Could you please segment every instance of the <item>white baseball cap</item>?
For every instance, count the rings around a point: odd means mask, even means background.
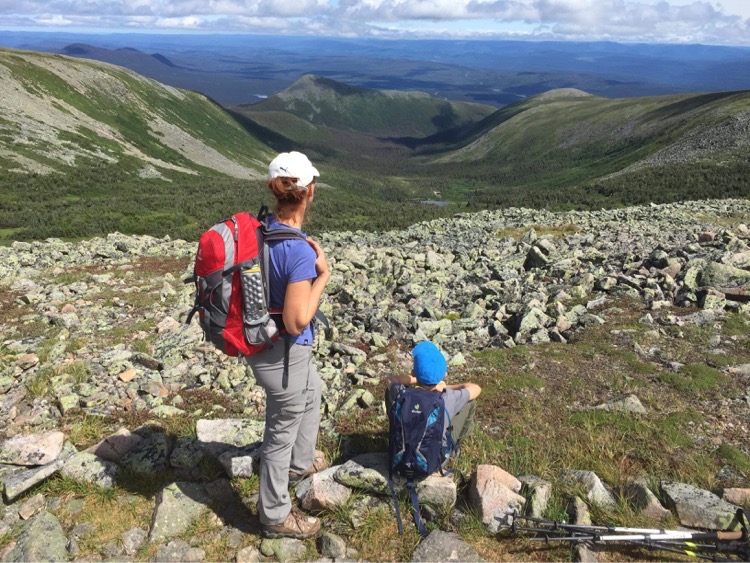
[[[318,171],[312,164],[306,155],[296,151],[280,153],[274,158],[269,165],[268,178],[270,180],[278,177],[297,178],[296,186],[304,188],[309,185],[316,177],[320,175]]]

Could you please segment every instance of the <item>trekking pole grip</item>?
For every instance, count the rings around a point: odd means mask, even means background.
[[[743,539],[743,531],[736,531],[730,532],[724,531],[720,531],[716,533],[716,539],[723,541],[737,541]]]

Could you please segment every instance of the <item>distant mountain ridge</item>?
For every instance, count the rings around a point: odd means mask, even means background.
[[[283,91],[251,106],[242,106],[243,113],[250,115],[261,112],[286,112],[317,125],[381,136],[424,136],[476,122],[494,112],[494,107],[468,102],[453,102],[434,97],[424,92],[409,92],[363,88],[342,83],[321,76],[305,75]]]
[[[158,53],[148,54],[134,48],[126,47],[115,49],[108,49],[82,43],[72,43],[60,50],[60,54],[96,60],[129,68],[137,72],[142,73],[148,70],[155,71],[160,64],[172,68],[181,68],[165,56]]]

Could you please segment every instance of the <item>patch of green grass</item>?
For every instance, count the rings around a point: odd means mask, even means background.
[[[49,366],[44,366],[26,380],[25,385],[30,397],[35,398],[48,396],[51,392],[51,379],[54,375],[54,370]]]
[[[694,394],[698,395],[705,391],[712,390],[730,381],[728,377],[716,369],[703,364],[687,364],[678,372],[668,372],[660,375],[659,379],[664,383],[683,393]]]
[[[508,370],[512,364],[521,365],[529,360],[530,352],[528,348],[519,346],[513,348],[501,349],[489,348],[471,353],[471,354],[486,367],[491,370],[504,371]]]
[[[85,414],[81,419],[73,422],[68,433],[69,438],[74,445],[80,450],[91,446],[97,443],[108,435],[112,430],[112,423],[109,419],[99,416]]]
[[[240,498],[245,499],[257,493],[259,489],[259,476],[255,473],[247,478],[236,478],[231,481],[231,485],[233,489],[238,495]]]
[[[495,389],[501,391],[527,389],[529,388],[538,389],[545,387],[545,381],[541,378],[530,373],[524,373],[518,374],[501,375],[498,377]]]
[[[69,375],[74,383],[78,385],[89,382],[91,378],[92,372],[88,362],[81,360],[77,360],[63,365],[58,372],[59,375]]]
[[[730,313],[723,322],[723,334],[728,337],[735,336],[745,336],[750,335],[750,320],[745,316],[735,313]]]
[[[750,456],[749,456],[737,447],[727,444],[722,444],[716,451],[717,456],[723,461],[731,465],[736,469],[745,474],[750,476]]]
[[[691,410],[672,413],[660,420],[655,421],[655,425],[660,436],[668,448],[686,448],[693,445],[694,441],[690,435],[685,431],[691,427],[701,423],[704,419],[697,411]]]
[[[636,353],[630,350],[611,348],[610,355],[625,365],[630,375],[653,375],[659,370],[652,364],[641,360]]]

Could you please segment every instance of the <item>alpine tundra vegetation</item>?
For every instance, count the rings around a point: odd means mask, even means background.
[[[262,556],[288,559],[445,560],[453,550],[467,560],[545,560],[570,558],[569,546],[540,549],[526,540],[503,537],[500,516],[527,503],[533,514],[555,520],[573,518],[602,524],[719,529],[730,527],[736,506],[748,507],[750,380],[750,203],[737,199],[640,206],[614,210],[555,212],[518,208],[455,215],[388,232],[327,232],[318,237],[330,258],[332,277],[323,308],[336,329],[333,341],[319,340],[314,351],[325,385],[321,444],[334,466],[295,486],[299,504],[323,517],[324,535],[317,541],[262,540],[256,515],[257,449],[263,426],[263,396],[246,367],[204,343],[198,323],[183,324],[192,303],[191,287],[181,282],[190,273],[195,241],[118,234],[72,243],[57,239],[14,243],[0,250],[1,349],[0,396],[0,471],[6,504],[0,522],[2,560],[132,557],[136,560],[253,560]],[[449,383],[474,380],[484,388],[477,413],[478,427],[462,449],[453,476],[428,478],[419,493],[432,535],[421,544],[414,528],[399,536],[384,478],[388,426],[380,397],[387,373],[408,371],[407,349],[422,339],[434,340],[449,356]],[[619,560],[663,559],[664,553],[632,549],[616,552]]]

